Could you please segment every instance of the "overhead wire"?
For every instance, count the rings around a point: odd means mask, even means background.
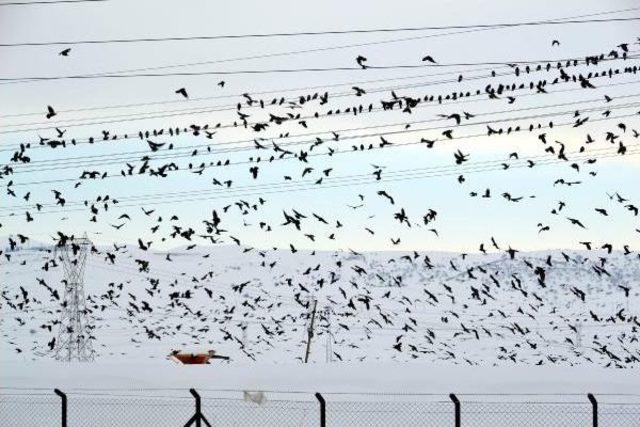
[[[207,107],[198,107],[183,109],[143,113],[131,113],[112,116],[107,116],[69,119],[65,122],[37,122],[13,124],[8,124],[1,127],[21,127],[18,129],[0,130],[0,134],[8,134],[47,130],[58,128],[66,128],[90,126],[100,124],[120,123],[171,117],[190,116],[194,115],[236,110],[237,104],[232,105],[223,105]],[[458,78],[445,80],[421,82],[402,85],[387,86],[367,89],[367,94],[379,93],[394,90],[410,89],[428,86],[435,86],[450,83],[457,82]],[[511,72],[491,74],[467,77],[465,81],[483,80],[487,78],[500,77],[512,75]],[[331,99],[353,96],[354,92],[350,90],[345,92],[338,92],[330,95]],[[459,102],[463,102],[466,98],[484,95],[483,91],[477,90],[467,96],[458,98]],[[316,119],[322,117],[330,116],[332,114],[325,114],[318,117],[314,115],[300,118],[296,120],[309,119]],[[237,127],[237,125],[226,125],[222,126],[216,126],[216,130],[222,128]],[[300,97],[290,98],[290,101],[299,101]],[[25,126],[39,126],[48,125],[40,127],[21,128]],[[627,59],[636,59],[640,56],[631,56]],[[432,74],[434,75],[448,75],[452,73]],[[601,78],[606,76],[595,76],[591,79]],[[555,84],[563,84],[568,82],[560,81]],[[383,107],[375,107],[379,110]],[[523,88],[516,88],[517,91]]]
[[[78,178],[70,178],[66,179],[45,180],[32,182],[22,183],[21,182],[13,183],[13,186],[37,185],[53,183],[70,182],[77,182]],[[613,117],[608,117],[592,120],[592,122],[614,120],[636,116],[638,114],[627,114]],[[471,139],[471,138],[486,137],[488,133],[483,133],[466,135],[459,137],[453,137],[452,140]],[[387,149],[421,144],[423,142],[408,142],[410,143],[397,144],[386,146]],[[358,151],[350,150],[346,150],[342,151],[336,151],[330,155],[353,153]],[[311,157],[320,156],[326,156],[330,153],[315,153],[310,155]],[[565,126],[575,124],[571,122],[553,125],[556,127]],[[273,161],[286,160],[293,159],[289,157],[287,158],[277,158]],[[109,175],[105,178],[121,177],[123,175]],[[250,161],[248,162],[237,162],[233,164],[256,163]],[[545,125],[540,127],[540,129],[549,127]],[[205,167],[205,169],[212,167],[218,167],[216,166],[211,166],[209,167]],[[133,175],[137,177],[141,175]]]
[[[89,74],[81,74],[57,76],[0,77],[0,84],[7,83],[43,81],[76,80],[123,78],[129,78],[182,77],[204,76],[219,75],[236,75],[241,74],[250,75],[269,74],[314,73],[345,71],[367,72],[367,70],[378,71],[405,69],[417,69],[490,65],[525,65],[529,64],[571,62],[584,59],[582,58],[575,58],[520,60],[486,61],[472,62],[421,64],[366,65],[366,67],[356,66],[343,66],[321,67],[254,69],[191,71],[159,73],[100,74],[95,75]]]
[[[431,171],[432,168],[409,169],[405,171],[391,172],[386,172],[383,180],[378,181],[372,178],[371,174],[366,174],[333,178],[330,182],[338,181],[334,184],[315,185],[313,181],[289,183],[277,183],[257,185],[242,192],[242,189],[234,189],[208,190],[208,194],[212,193],[215,195],[200,198],[178,197],[170,199],[163,194],[158,194],[160,201],[145,201],[143,196],[131,196],[131,198],[140,202],[131,204],[123,203],[114,204],[113,208],[120,209],[128,207],[148,206],[162,204],[180,202],[190,202],[217,199],[237,198],[295,191],[328,189],[356,185],[372,185],[382,183],[395,182],[416,179],[440,177],[454,175],[517,169],[529,166],[524,161],[516,165],[510,165],[508,169],[503,168],[504,160],[498,160],[495,165],[485,165],[461,167],[452,167],[448,170]],[[580,154],[572,159],[576,160],[584,160],[594,158],[607,158],[620,156],[618,147],[599,149],[611,153],[602,155]],[[44,214],[82,211],[87,208],[73,208],[34,212],[38,214]],[[563,160],[553,158],[548,160],[539,160],[534,166],[567,163]],[[635,155],[640,153],[640,149],[636,150],[634,144],[631,149],[627,149],[627,156]],[[15,213],[0,215],[0,217],[8,217],[15,216]],[[19,210],[24,207],[11,207],[10,209]],[[185,192],[179,192],[177,196],[184,196]],[[82,205],[83,203],[77,202],[73,205]],[[216,197],[219,193],[222,196]],[[268,186],[272,186],[271,190]]]
[[[439,37],[504,28],[502,27],[485,27],[461,31],[443,33],[431,34],[413,37],[369,42],[335,46],[323,47],[309,49],[262,54],[216,60],[211,60],[151,67],[132,68],[100,73],[92,73],[92,75],[111,74],[118,74],[143,71],[150,71],[181,67],[208,65],[216,63],[221,63],[286,56],[329,51],[334,50],[368,46],[385,44],[417,40],[428,38]],[[566,17],[554,19],[557,21],[617,13],[640,9],[640,8],[629,8],[627,9]]]
[[[527,26],[556,25],[597,23],[627,22],[639,20],[640,16],[623,18],[590,19],[582,20],[562,20],[554,19],[511,23],[453,25],[385,28],[365,29],[310,31],[261,33],[214,35],[155,37],[100,39],[66,40],[35,42],[1,43],[0,47],[37,46],[62,45],[132,43],[167,42],[202,40],[238,39],[255,38],[292,37],[326,35],[359,34],[403,32],[457,29],[488,28],[505,28]],[[629,8],[616,11],[595,13],[592,15],[615,13],[635,10],[638,8]],[[82,1],[80,0],[54,0],[58,1]],[[85,1],[96,1],[94,0],[81,0]]]
[[[601,12],[583,15],[574,16],[577,18],[582,17],[586,17],[600,15],[619,13],[640,9],[640,7],[635,7],[633,8],[622,9],[618,10]],[[194,64],[179,64],[168,66],[169,67],[174,67],[195,65],[200,63]],[[0,117],[8,117],[24,115],[26,114],[18,114],[16,115],[5,115]],[[77,110],[61,110],[62,112],[75,111],[79,111]],[[138,69],[132,69],[135,70],[139,70],[150,69],[148,68],[142,68]],[[39,113],[25,113],[28,114],[41,114]],[[176,101],[167,101],[170,102],[178,102]],[[557,18],[560,19],[566,19],[564,18]],[[141,105],[139,104],[133,104],[136,105]],[[280,92],[283,90],[279,90]],[[144,104],[147,105],[149,104]],[[127,106],[129,105],[124,105]],[[103,107],[106,108],[108,107]]]
[[[81,144],[94,143],[100,141],[100,139],[89,138],[84,140],[79,140],[73,139],[69,145],[74,146]],[[115,135],[109,138],[109,142],[116,141],[121,141],[129,139],[126,134],[123,136],[119,136]],[[40,145],[36,145],[30,148],[38,149],[36,148],[44,148],[47,146],[41,141]],[[4,148],[0,149],[0,151],[11,151],[17,149],[17,147],[12,148]],[[454,101],[457,102],[464,102],[463,98],[459,98]],[[0,133],[11,133],[15,131],[0,131]],[[24,130],[16,130],[16,132],[28,131],[23,129]],[[419,106],[428,106],[421,103]],[[342,94],[346,96],[353,93]],[[93,124],[99,124],[97,123],[90,123]],[[101,123],[104,124],[104,122]]]
[[[0,7],[9,6],[33,6],[37,5],[58,4],[88,3],[97,2],[106,2],[110,0],[51,0],[43,1],[33,0],[31,1],[18,2],[16,1],[4,2],[0,2]]]
[[[283,88],[252,92],[249,94],[253,96],[287,92],[299,92],[317,89],[355,85],[389,81],[405,80],[442,75],[448,75],[452,72],[447,71],[443,73],[417,74],[407,75],[400,77],[391,77],[363,80],[353,80],[341,83],[330,83],[308,86]],[[244,94],[237,93],[235,94],[184,98],[182,97],[170,100],[120,104],[72,109],[65,109],[57,110],[58,113],[71,113],[87,111],[92,111],[104,109],[115,109],[154,105],[159,105],[179,103],[193,103],[204,100],[235,98],[241,98]],[[0,118],[8,118],[37,115],[42,116],[42,111],[35,112],[8,114],[0,115]],[[465,72],[484,71],[490,71],[494,67],[486,67],[467,70]],[[296,97],[286,98],[286,100],[298,99],[297,95]]]
[[[135,152],[89,156],[78,156],[74,158],[67,158],[51,160],[43,160],[35,164],[36,168],[32,169],[35,163],[17,164],[13,174],[38,172],[52,170],[58,171],[66,169],[85,168],[92,166],[92,159],[97,165],[104,166],[130,161],[140,161],[139,155],[149,156],[149,150]],[[463,122],[455,127],[448,125],[425,128],[407,128],[397,131],[378,132],[363,134],[341,136],[338,142],[370,137],[395,135],[462,127],[488,125],[507,120],[522,120],[542,118],[565,114],[573,114],[575,110],[568,110],[517,117],[497,117],[491,120]],[[600,98],[556,104],[488,112],[479,114],[475,117],[490,116],[516,112],[562,107],[601,102]],[[449,121],[446,117],[400,122],[336,130],[337,133],[348,131],[357,131],[390,127]],[[184,148],[184,153],[176,153],[169,152],[149,158],[150,161],[184,158],[192,158],[196,156],[190,151],[207,147],[190,146]],[[205,156],[210,156],[256,150],[255,145],[224,148],[201,154]],[[610,104],[605,107],[610,111],[622,108],[631,108],[640,105],[637,101],[624,104]],[[287,147],[315,143],[316,139],[278,143],[280,147]],[[246,143],[251,143],[255,140],[243,140],[216,144],[218,147]],[[240,164],[261,164],[257,161],[248,161],[246,162],[233,162],[228,165],[214,166],[213,167],[224,167]],[[601,107],[581,108],[582,114],[600,110]],[[620,96],[619,99],[639,97],[639,93]],[[285,157],[294,161],[297,157]],[[332,154],[337,154],[338,150]]]

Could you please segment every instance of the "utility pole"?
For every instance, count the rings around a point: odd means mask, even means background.
[[[60,326],[53,355],[56,359],[69,362],[73,360],[84,361],[94,361],[94,352],[86,317],[87,312],[84,290],[84,271],[87,259],[92,243],[85,235],[81,238],[72,240],[62,246],[57,247],[55,253],[59,254],[63,265],[65,284],[64,300],[60,317]]]
[[[331,312],[331,308],[328,304],[325,308],[325,317],[327,322],[326,341],[325,347],[326,349],[326,358],[325,356],[326,363],[332,362],[332,357],[333,353],[332,348],[332,341],[333,341],[331,329],[331,320],[330,316]]]
[[[241,325],[240,325],[242,332],[242,341],[245,346],[247,345],[247,336],[248,338],[247,331],[248,326],[247,322],[241,322]]]
[[[308,335],[307,339],[305,356],[304,361],[305,364],[308,363],[309,355],[310,357],[311,343],[313,338],[314,332],[314,326],[317,303],[317,301],[314,297],[311,302],[311,309],[309,326],[307,330]]]
[[[582,325],[579,321],[576,326],[576,346],[577,348],[581,348],[582,346]]]

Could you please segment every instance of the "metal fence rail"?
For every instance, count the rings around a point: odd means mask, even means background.
[[[593,395],[526,395],[452,394],[448,395],[422,394],[372,394],[257,392],[243,394],[238,391],[202,391],[202,396],[197,390],[144,393],[121,393],[112,391],[66,392],[56,389],[49,392],[40,390],[13,392],[0,389],[0,426],[7,427],[51,426],[74,427],[149,426],[184,427],[227,426],[240,427],[249,426],[272,427],[291,426],[361,426],[374,427],[403,426],[505,427],[518,426],[563,427],[640,427],[640,395],[604,395],[599,398]]]

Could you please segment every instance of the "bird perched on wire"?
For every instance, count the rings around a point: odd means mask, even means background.
[[[422,58],[422,62],[429,62],[435,64],[436,64],[436,62],[431,55],[427,55]]]
[[[368,67],[365,63],[367,60],[367,58],[362,56],[363,55],[359,55],[356,59],[357,64],[363,69],[369,68]]]

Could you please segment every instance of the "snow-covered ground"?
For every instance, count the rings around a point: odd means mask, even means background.
[[[548,367],[499,367],[443,366],[421,362],[393,363],[267,364],[217,364],[202,366],[180,366],[157,360],[146,362],[108,362],[61,364],[49,361],[4,364],[4,381],[22,389],[3,389],[0,395],[0,408],[12,413],[4,418],[19,422],[10,425],[37,425],[37,420],[48,426],[59,411],[59,398],[52,393],[53,386],[64,390],[69,396],[70,425],[183,425],[193,412],[193,400],[187,392],[190,387],[196,388],[203,398],[203,412],[212,425],[319,426],[319,405],[312,393],[321,392],[327,402],[327,423],[332,426],[394,426],[419,425],[440,426],[453,425],[453,405],[448,396],[453,391],[461,401],[463,425],[484,426],[540,426],[559,425],[576,426],[589,425],[592,415],[587,393],[594,393],[599,400],[600,420],[602,426],[635,426],[640,416],[640,397],[637,392],[640,376],[637,371],[576,366],[570,368]],[[261,391],[263,400],[259,403],[244,400],[242,390]],[[7,397],[7,393],[28,393],[27,397]],[[27,401],[32,402],[28,409],[20,413],[19,401],[27,409]]]
[[[578,366],[570,368],[560,367],[492,367],[450,366],[422,362],[392,363],[348,363],[288,364],[240,363],[185,366],[157,360],[145,362],[104,362],[63,364],[51,361],[42,361],[26,363],[14,362],[3,363],[3,387],[14,387],[49,390],[56,387],[69,392],[100,389],[150,393],[157,390],[180,396],[189,396],[188,388],[213,391],[242,390],[264,391],[270,393],[302,392],[310,394],[317,393],[431,394],[446,398],[449,393],[468,394],[582,394],[593,393],[597,395],[634,394],[640,398],[637,388],[640,383],[640,371]]]

